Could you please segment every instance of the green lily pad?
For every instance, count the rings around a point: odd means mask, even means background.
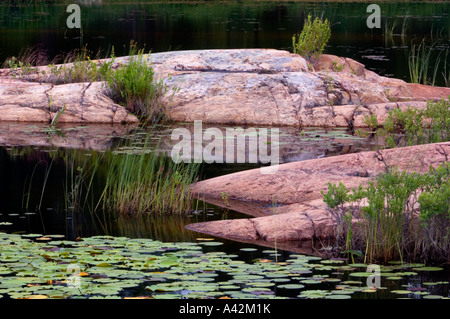
[[[260,280],[262,281],[255,281],[246,283],[246,285],[258,287],[271,287],[275,285],[275,282],[270,281],[266,281]]]
[[[320,263],[325,264],[341,264],[345,261],[341,260],[333,260],[329,259],[331,260],[321,260]]]
[[[330,295],[330,292],[326,290],[305,290],[307,291],[303,291],[297,296],[300,298],[316,299],[323,298],[328,295]]]
[[[348,266],[353,267],[368,267],[368,265],[363,263],[350,263],[352,264],[348,264]]]
[[[442,299],[445,297],[438,295],[427,295],[423,296],[423,299]]]
[[[416,271],[440,271],[444,269],[440,267],[420,267],[418,268],[412,268]]]
[[[355,273],[350,273],[349,276],[358,277],[368,277],[374,274],[370,272],[353,272]]]
[[[305,284],[319,284],[322,282],[318,280],[308,279],[307,279],[305,280],[300,281]]]
[[[348,294],[352,294],[356,291],[352,289],[349,289],[352,287],[350,287],[346,289],[340,289],[329,291],[333,294],[339,294],[337,295],[345,294],[343,295]]]
[[[32,234],[26,234],[20,235],[24,238],[36,238],[44,236],[41,234],[36,234],[30,233]]]
[[[409,290],[392,290],[391,293],[398,294],[408,294],[413,293]]]
[[[426,291],[416,291],[412,293],[415,295],[429,295],[430,293]]]
[[[360,285],[361,283],[361,281],[355,281],[350,280],[346,281],[343,281],[342,284],[349,285]]]
[[[209,241],[205,242],[200,242],[199,245],[206,246],[219,246],[224,244],[223,242]]]
[[[351,299],[351,296],[349,295],[343,294],[339,295],[335,294],[331,294],[333,295],[328,295],[323,298],[328,299]]]

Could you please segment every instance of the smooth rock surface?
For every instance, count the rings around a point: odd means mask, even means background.
[[[199,52],[194,51],[173,53],[172,59],[177,63],[171,78],[166,83],[179,89],[171,102],[169,117],[176,121],[187,121],[202,120],[208,123],[242,125],[268,125],[277,126],[290,125],[304,127],[367,127],[363,120],[365,115],[375,114],[381,122],[387,117],[388,111],[394,108],[405,108],[409,105],[415,107],[424,108],[428,99],[436,100],[450,96],[450,88],[433,87],[407,83],[402,80],[383,77],[365,69],[363,65],[351,59],[323,54],[312,70],[305,66],[307,62],[301,57],[286,51],[272,50],[237,50],[207,50]],[[161,73],[171,73],[165,63],[160,64],[162,52],[150,56],[150,60],[154,61],[156,70]],[[210,54],[220,56],[219,63],[215,63]],[[344,65],[339,72],[334,69],[335,63]],[[255,55],[253,60],[247,57]],[[184,59],[184,54],[190,57]]]
[[[170,120],[188,122],[199,120],[213,124],[290,126],[305,127],[367,127],[363,121],[364,115],[375,114],[381,122],[390,109],[410,105],[425,107],[425,101],[446,98],[450,95],[450,88],[434,87],[407,83],[401,80],[383,77],[365,69],[364,65],[349,58],[343,58],[324,54],[312,65],[308,65],[304,57],[281,50],[269,49],[231,49],[226,50],[171,51],[146,55],[145,59],[152,64],[158,77],[164,78],[170,92],[176,88],[175,94],[168,94],[166,101],[169,106],[167,113]],[[136,122],[136,118],[121,107],[113,103],[104,93],[104,88],[100,82],[58,85],[44,84],[51,79],[50,67],[38,67],[36,72],[22,76],[16,73],[16,80],[11,79],[16,71],[9,69],[0,70],[0,121],[49,121],[58,109],[65,104],[68,109],[62,118],[61,122],[84,122],[107,123]],[[127,63],[130,57],[121,57],[115,59],[114,68]],[[42,82],[41,84],[27,82],[27,80]],[[103,63],[108,59],[96,62]]]
[[[440,143],[364,152],[283,164],[279,166],[276,174],[262,174],[260,169],[249,170],[205,180],[194,184],[192,190],[197,197],[217,205],[226,206],[222,198],[223,194],[227,195],[228,208],[258,216],[247,221],[215,221],[187,225],[189,229],[213,235],[234,239],[260,239],[270,242],[277,241],[297,241],[335,237],[335,222],[326,208],[321,191],[326,191],[328,183],[342,183],[350,189],[359,185],[365,185],[379,174],[391,169],[402,171],[425,173],[431,168],[450,160],[450,142]],[[247,211],[246,206],[252,205],[253,209]],[[246,205],[234,205],[241,202]]]
[[[58,117],[58,123],[106,123],[110,124],[139,122],[137,118],[129,113],[125,108],[117,104],[113,103],[111,99],[105,95],[102,82],[84,83],[75,83],[59,85],[23,81],[23,80],[0,78],[0,121],[35,122],[39,122],[50,123],[59,111],[65,106],[65,111]]]

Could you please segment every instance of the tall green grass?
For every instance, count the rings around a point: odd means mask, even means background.
[[[442,75],[446,86],[449,86],[450,73],[447,69],[448,61],[447,62],[448,54],[448,49],[439,51],[437,42],[433,42],[431,45],[427,45],[424,38],[418,45],[413,44],[408,57],[408,64],[411,82],[421,84],[434,86],[438,77]]]
[[[69,152],[64,158],[66,165],[66,175],[64,187],[65,193],[66,208],[74,211],[87,210],[94,213],[100,210],[104,211],[130,215],[174,213],[182,214],[188,212],[191,208],[192,200],[190,188],[198,176],[200,164],[192,163],[176,163],[169,157],[150,144],[151,136],[147,135],[142,139],[136,134],[117,148],[102,152],[93,151],[88,157],[79,152]]]
[[[148,139],[140,149],[132,149],[121,152],[110,152],[106,154],[105,162],[107,166],[106,181],[98,206],[104,209],[129,214],[138,214],[155,212],[164,213],[185,213],[191,208],[190,186],[196,179],[199,168],[199,164],[174,163],[172,159],[147,148]]]

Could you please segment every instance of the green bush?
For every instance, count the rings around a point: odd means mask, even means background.
[[[327,204],[333,216],[340,215],[337,226],[338,232],[337,245],[345,241],[345,248],[358,249],[365,252],[365,262],[386,261],[397,259],[448,260],[450,256],[450,164],[446,163],[435,169],[431,168],[426,174],[422,174],[391,171],[380,175],[365,187],[353,188],[352,193],[341,184],[337,185],[328,184],[328,191],[322,193]],[[354,216],[359,222],[359,229],[353,229],[351,220]],[[339,231],[342,227],[347,227],[347,232]],[[364,199],[365,205],[360,205]]]
[[[150,121],[158,121],[165,113],[163,98],[167,91],[167,85],[165,85],[163,79],[156,79],[154,71],[143,52],[140,50],[136,56],[131,56],[128,63],[116,69],[107,79],[110,90],[110,95],[117,103],[125,105],[129,111]]]
[[[323,21],[316,17],[313,22],[311,19],[311,15],[308,15],[308,17],[304,24],[303,28],[301,32],[298,36],[294,35],[292,38],[293,52],[302,56],[306,59],[310,61],[313,59],[317,59],[323,52],[327,43],[331,36],[331,29],[329,21],[326,19]]]
[[[128,63],[115,67],[116,59],[113,47],[109,60],[98,60],[100,53],[95,56],[96,61],[91,59],[92,52],[88,51],[86,47],[71,52],[63,56],[63,65],[49,65],[50,72],[43,71],[39,76],[39,81],[58,84],[103,81],[107,83],[109,96],[117,103],[123,105],[131,112],[145,121],[156,122],[164,116],[166,104],[162,101],[167,91],[167,87],[164,83],[164,79],[157,79],[154,70],[148,60],[148,54],[144,54],[143,49],[138,50],[135,42],[131,40],[128,53],[129,57]],[[34,72],[29,63],[25,64],[15,58],[11,58],[6,62],[7,66],[13,69],[14,74],[23,77]],[[27,57],[26,61],[31,60]]]
[[[429,101],[425,110],[419,110],[415,108],[409,107],[404,111],[400,109],[395,109],[388,112],[388,116],[384,123],[382,128],[377,132],[377,137],[385,137],[385,142],[389,147],[402,146],[402,138],[407,146],[428,143],[446,142],[450,140],[450,96],[446,101],[443,97],[439,102]]]

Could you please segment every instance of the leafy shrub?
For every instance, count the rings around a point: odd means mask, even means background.
[[[312,22],[310,14],[304,24],[303,28],[301,32],[298,36],[298,38],[295,34],[292,38],[293,52],[302,56],[310,62],[312,58],[317,59],[323,52],[327,43],[331,36],[331,29],[329,21],[326,19],[323,21],[317,17]]]
[[[156,79],[154,71],[150,64],[147,60],[142,51],[139,51],[138,55],[130,57],[128,63],[118,68],[106,79],[110,89],[110,95],[115,102],[126,106],[128,110],[138,116],[141,116],[152,121],[160,120],[164,113],[164,107],[163,98],[167,91],[167,85],[165,85],[163,79]]]
[[[156,122],[162,118],[165,112],[165,106],[163,98],[167,92],[167,87],[164,83],[164,79],[157,79],[154,70],[148,61],[148,54],[144,54],[143,49],[138,50],[135,42],[131,40],[128,53],[129,57],[128,63],[115,67],[116,58],[113,47],[109,60],[91,60],[92,53],[85,47],[71,52],[58,60],[64,60],[62,65],[49,64],[50,72],[38,74],[40,81],[57,84],[103,81],[107,84],[108,88],[107,92],[116,103],[124,105],[128,110],[146,121]],[[34,72],[30,63],[24,63],[13,57],[4,64],[13,69],[14,74],[23,77]],[[99,58],[100,53],[96,54],[95,59]],[[32,61],[28,57],[26,61]]]
[[[347,232],[338,232],[339,236],[344,236],[346,249],[351,247],[365,251],[365,261],[372,262],[381,260],[385,262],[393,259],[406,257],[410,259],[437,260],[450,258],[450,164],[446,163],[435,169],[431,168],[426,174],[399,172],[392,171],[378,176],[365,187],[354,188],[351,192],[340,183],[338,185],[328,184],[328,192],[321,192],[333,216],[340,215],[340,221],[345,223],[338,224],[338,230],[343,227],[347,227]],[[360,220],[358,231],[351,228],[353,216]],[[343,238],[338,238],[337,243],[341,243]],[[365,206],[360,205],[364,200]]]
[[[420,194],[418,201],[420,204],[420,219],[422,227],[424,231],[424,245],[438,257],[442,255],[447,255],[448,260],[450,251],[450,178],[450,165],[447,161],[446,165],[438,167],[437,169],[432,171],[429,175],[428,187]]]
[[[377,132],[377,136],[384,137],[386,144],[390,147],[394,147],[402,144],[400,140],[404,139],[406,145],[414,145],[428,143],[433,143],[442,142],[450,140],[450,96],[446,101],[443,97],[439,102],[429,101],[425,110],[419,110],[415,108],[409,107],[404,111],[400,109],[395,109],[388,112],[388,116],[384,123],[382,128]]]

